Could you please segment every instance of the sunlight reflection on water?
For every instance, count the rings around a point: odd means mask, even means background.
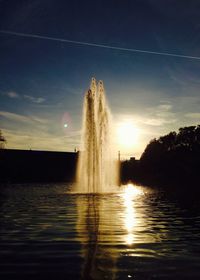
[[[128,184],[124,189],[124,193],[122,196],[124,200],[125,211],[124,212],[124,222],[125,228],[127,232],[127,235],[125,235],[125,240],[126,244],[130,245],[133,244],[135,238],[133,233],[134,229],[137,225],[138,221],[136,217],[137,214],[134,205],[134,198],[135,200],[136,196],[143,195],[143,191],[142,191],[135,187],[131,184]]]
[[[2,262],[0,275],[5,279],[13,275],[28,277],[33,274],[45,276],[64,276],[70,279],[127,279],[128,275],[136,279],[151,279],[150,275],[154,275],[153,279],[173,279],[182,278],[189,275],[191,280],[193,276],[199,276],[200,222],[200,215],[196,208],[192,210],[179,202],[167,198],[161,193],[150,189],[129,184],[121,187],[119,192],[108,194],[69,194],[70,186],[65,184],[56,184],[54,185],[19,185],[7,186],[2,189],[1,212],[1,244],[2,248],[1,255]]]

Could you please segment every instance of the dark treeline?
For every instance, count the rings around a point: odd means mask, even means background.
[[[130,180],[136,183],[154,186],[162,186],[168,188],[172,188],[176,187],[186,189],[194,188],[200,191],[200,125],[196,126],[192,126],[180,128],[178,133],[174,132],[170,132],[170,133],[157,139],[153,139],[146,147],[139,161],[133,159],[128,161],[122,162],[121,167],[121,173],[122,181],[126,181]]]

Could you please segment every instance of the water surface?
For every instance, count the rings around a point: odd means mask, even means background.
[[[198,202],[180,199],[175,196],[166,195],[164,192],[140,187],[135,189],[130,186],[126,187],[123,192],[103,195],[81,195],[70,193],[71,184],[31,184],[29,185],[6,185],[1,188],[1,239],[0,243],[1,249],[0,255],[1,259],[0,274],[1,279],[37,279],[37,277],[67,279],[200,279],[200,212]]]

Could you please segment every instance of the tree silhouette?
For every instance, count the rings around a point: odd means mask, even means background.
[[[137,164],[134,164],[130,161],[122,163],[122,169],[125,179],[134,180],[135,182],[147,185],[164,186],[171,188],[174,186],[178,186],[183,189],[187,190],[188,186],[200,192],[200,188],[198,188],[200,180],[200,174],[199,170],[200,162],[200,125],[195,126],[191,126],[180,128],[178,132],[171,132],[168,134],[152,140],[150,142],[146,147]]]
[[[170,132],[170,133],[157,139],[153,139],[147,146],[144,151],[141,157],[141,161],[151,161],[156,158],[160,158],[167,155],[167,153],[173,152],[188,151],[193,151],[200,147],[200,125],[196,126],[192,126],[180,128],[178,133],[174,132]]]
[[[4,149],[5,148],[6,140],[2,133],[1,129],[0,132],[0,149]]]

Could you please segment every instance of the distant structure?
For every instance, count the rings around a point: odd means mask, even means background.
[[[132,162],[137,160],[136,159],[135,157],[130,157],[130,161]]]
[[[120,151],[118,151],[118,162],[120,162],[121,158]]]
[[[39,151],[35,150],[26,150],[4,149],[0,149],[0,182],[22,183],[43,182],[70,182],[74,181],[78,154],[79,153],[69,152]]]

